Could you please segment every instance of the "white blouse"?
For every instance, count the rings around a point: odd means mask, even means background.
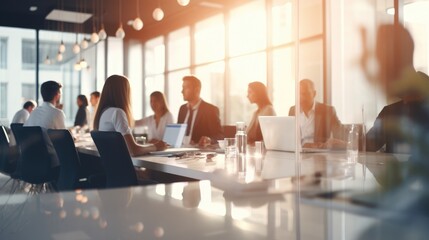
[[[111,108],[106,109],[102,114],[99,121],[99,126],[98,130],[101,131],[114,131],[119,132],[123,135],[132,134],[132,133],[126,114],[122,109],[113,107],[109,107]]]
[[[172,124],[173,122],[173,116],[170,112],[166,112],[160,119],[158,126],[156,126],[156,123],[155,116],[153,115],[146,117],[138,121],[138,126],[136,126],[136,130],[141,126],[147,126],[148,128],[148,139],[150,140],[155,139],[162,140],[164,134],[165,128],[167,124]]]

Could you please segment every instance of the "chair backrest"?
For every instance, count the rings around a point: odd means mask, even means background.
[[[138,185],[138,182],[135,170],[125,141],[121,133],[117,132],[101,131],[92,131],[91,134],[99,153],[102,161],[104,165],[106,173],[106,187],[108,188],[125,187],[129,186]]]
[[[67,190],[73,190],[77,188],[79,180],[79,174],[81,166],[78,154],[75,147],[73,139],[69,131],[65,129],[48,129],[47,132],[52,143],[56,151],[58,158],[60,162],[60,170],[59,177],[57,182],[57,186],[58,190],[62,191]]]
[[[10,152],[9,140],[8,135],[4,126],[0,126],[0,171],[5,172],[8,164],[7,163],[9,162]]]
[[[18,129],[23,127],[23,124],[21,123],[12,123],[10,126],[13,134],[15,138],[16,142],[17,141],[16,139],[16,135],[15,133]],[[17,144],[18,146],[18,143]]]
[[[53,155],[49,152],[42,128],[35,126],[29,127],[25,127],[19,127],[12,130],[14,133],[21,153],[20,160],[20,177],[23,181],[34,184],[39,184],[49,182],[56,180],[52,174],[52,169],[51,164]]]

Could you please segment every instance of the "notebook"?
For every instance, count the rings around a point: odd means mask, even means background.
[[[186,152],[190,152],[199,151],[199,149],[197,148],[181,148],[183,141],[186,132],[187,124],[167,124],[165,130],[163,137],[163,141],[169,145],[170,146],[166,150],[160,151],[151,152],[151,154],[160,155],[167,155]]]
[[[286,151],[291,152],[295,152],[296,148],[296,144],[295,117],[291,116],[259,116],[259,121],[264,141],[265,147],[268,150]],[[299,145],[299,152],[326,152],[330,150],[326,149],[303,148]]]

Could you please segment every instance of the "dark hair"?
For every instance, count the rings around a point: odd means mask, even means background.
[[[97,97],[98,99],[100,96],[100,92],[96,91],[93,92],[89,95]]]
[[[35,105],[33,101],[28,101],[24,103],[23,108],[24,109],[28,109],[29,107],[33,107],[34,109]]]
[[[43,100],[43,101],[48,102],[52,101],[56,95],[60,90],[60,89],[62,86],[61,84],[55,81],[46,81],[48,82],[44,82],[41,86],[41,93]]]
[[[268,96],[267,89],[265,85],[263,83],[259,82],[252,82],[248,84],[248,86],[255,94],[256,99],[255,100],[256,103],[261,106],[272,105],[272,104]]]
[[[155,91],[151,93],[150,98],[154,98],[157,102],[161,103],[163,111],[164,114],[169,111],[164,94],[158,91]]]
[[[125,113],[130,126],[133,126],[134,120],[131,111],[131,90],[129,82],[127,77],[119,75],[112,75],[107,78],[104,84],[99,104],[94,119],[94,129],[98,130],[99,126],[99,122],[103,111],[110,107],[114,107],[122,109]]]
[[[380,26],[379,27],[377,33],[377,50],[383,54],[389,54],[388,57],[393,56],[393,60],[398,64],[402,64],[399,67],[404,64],[413,64],[414,42],[410,33],[404,26],[400,25],[385,24]]]
[[[188,75],[190,76],[184,76],[182,80],[185,81],[187,81],[191,83],[194,88],[201,90],[201,81],[196,77],[192,75]]]
[[[83,106],[87,107],[88,105],[88,101],[86,96],[84,95],[78,95],[77,99],[79,99],[82,103]]]

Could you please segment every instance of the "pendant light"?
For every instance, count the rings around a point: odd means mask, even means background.
[[[73,53],[78,54],[80,51],[80,47],[78,43],[78,33],[76,33],[76,39],[75,43],[73,47]]]
[[[107,34],[104,28],[104,24],[103,15],[104,15],[103,2],[105,0],[101,0],[100,14],[101,22],[101,28],[99,32],[98,33],[99,39],[101,40],[105,40],[107,38]]]
[[[64,27],[64,23],[62,20],[60,25],[61,27],[61,40],[60,44],[59,49],[58,48],[59,53],[64,53],[66,50],[65,43],[64,45],[63,38]],[[60,9],[63,9],[63,1],[61,0],[60,3]]]
[[[121,20],[122,20],[121,17],[121,0],[118,0],[119,6],[119,27],[116,32],[116,37],[119,38],[123,39],[125,36],[125,32],[124,32]]]
[[[182,6],[187,6],[190,2],[190,0],[177,0],[178,4]]]
[[[61,52],[59,51],[57,54],[56,58],[58,62],[61,62],[63,60],[63,56]]]
[[[88,48],[89,42],[88,44],[88,40],[84,37],[82,40],[80,45],[82,49],[84,49]]]
[[[96,43],[99,41],[99,36],[96,31],[95,17],[96,15],[96,8],[95,4],[96,0],[93,0],[93,15],[92,19],[93,25],[93,31],[90,38],[90,41],[95,44]]]
[[[164,13],[162,9],[161,8],[160,4],[160,0],[158,0],[158,7],[154,9],[153,14],[152,13],[154,20],[159,21],[161,21],[164,17]]]
[[[135,20],[134,18],[133,24],[134,25],[132,25],[134,29],[138,31],[142,29],[144,25],[143,21],[141,20],[140,16],[139,1],[141,0],[136,0],[136,2],[137,16]]]

